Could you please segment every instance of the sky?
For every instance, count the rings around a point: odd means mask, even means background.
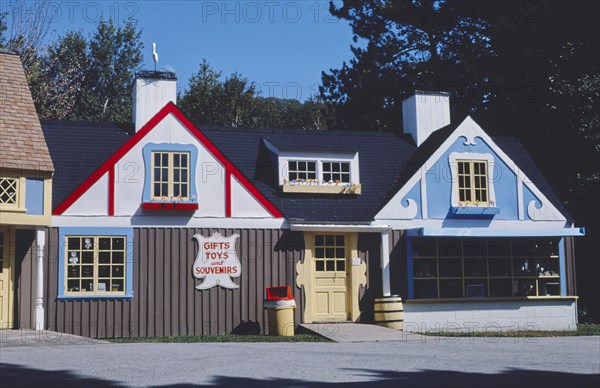
[[[158,69],[175,70],[179,80],[178,87],[183,92],[191,75],[197,71],[203,59],[225,76],[237,72],[257,85],[262,96],[297,99],[301,101],[318,92],[322,71],[341,67],[343,62],[351,59],[352,32],[348,23],[330,16],[328,9],[328,1],[308,0],[287,1],[223,1],[195,0],[87,1],[47,1],[46,7],[51,8],[53,16],[47,39],[51,40],[69,30],[81,30],[87,34],[93,32],[100,17],[111,17],[121,23],[130,18],[136,19],[142,32],[144,68],[153,70],[152,43],[156,43],[159,56]],[[1,10],[10,14],[12,0],[0,0]],[[26,5],[31,11],[40,2],[27,0]]]

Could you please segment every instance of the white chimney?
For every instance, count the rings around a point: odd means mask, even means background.
[[[403,131],[412,136],[417,146],[419,146],[435,131],[449,124],[450,124],[450,113],[449,94],[444,92],[415,91],[414,95],[404,100],[402,105],[403,113]]]
[[[136,74],[136,79],[133,94],[133,118],[136,133],[141,128],[170,101],[176,104],[177,90],[177,80],[176,76],[173,72],[155,71],[143,71]]]

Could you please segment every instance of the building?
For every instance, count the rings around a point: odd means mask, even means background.
[[[0,237],[0,328],[10,328],[17,327],[41,329],[45,328],[43,294],[44,267],[40,265],[43,261],[47,230],[50,225],[52,208],[51,203],[53,165],[45,141],[19,56],[12,53],[0,50]]]
[[[522,145],[514,138],[490,137],[472,116],[451,121],[448,96],[443,93],[416,92],[404,102],[404,134],[340,131],[310,131],[196,127],[176,106],[176,78],[172,73],[144,72],[135,81],[134,131],[130,133],[110,123],[42,122],[42,127],[55,167],[52,226],[48,236],[48,267],[44,273],[46,325],[47,329],[94,337],[151,336],[227,333],[267,333],[268,324],[263,302],[266,286],[291,285],[297,304],[295,322],[375,321],[376,299],[400,295],[404,301],[404,330],[413,331],[488,329],[573,329],[577,321],[573,237],[582,235]]]

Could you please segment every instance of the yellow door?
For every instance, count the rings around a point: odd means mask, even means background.
[[[14,260],[14,252],[13,248],[14,244],[14,228],[0,227],[0,329],[13,328],[13,282]]]
[[[341,234],[314,234],[313,263],[313,277],[314,307],[313,316],[315,321],[345,321],[349,319],[348,294],[348,286],[350,282],[349,272],[347,239],[345,235]]]

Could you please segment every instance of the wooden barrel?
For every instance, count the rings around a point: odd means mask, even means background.
[[[376,324],[382,326],[398,330],[403,330],[403,306],[401,297],[392,296],[390,297],[376,298],[374,304],[374,319]]]

